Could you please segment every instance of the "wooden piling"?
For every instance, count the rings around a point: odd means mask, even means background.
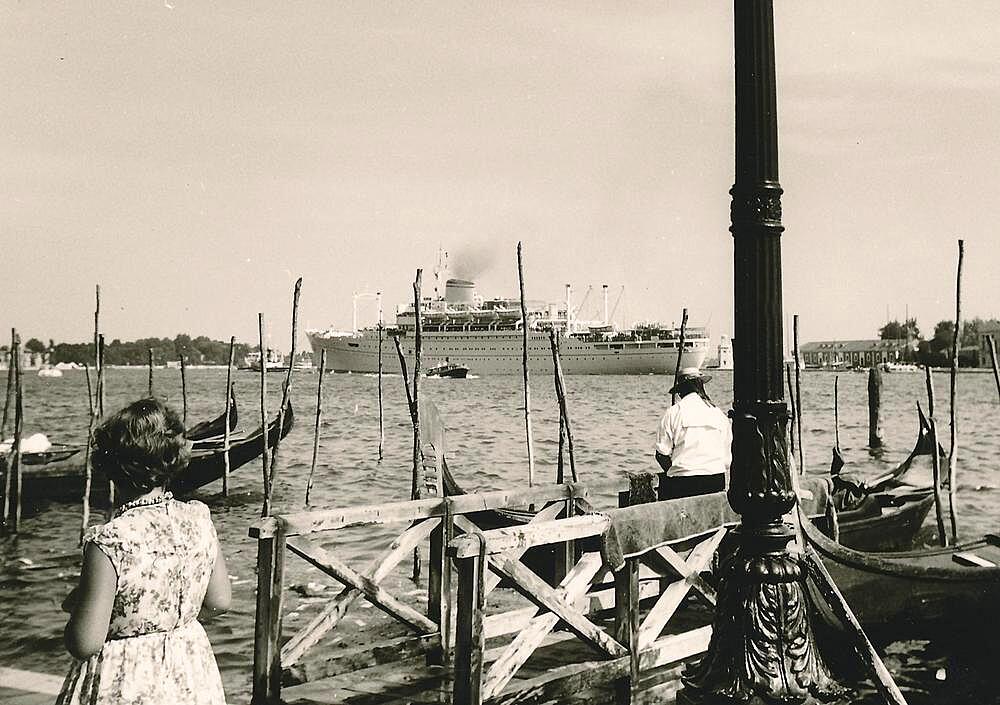
[[[225,409],[225,417],[223,454],[224,462],[224,472],[222,480],[223,492],[223,496],[229,496],[229,475],[231,470],[229,454],[230,450],[230,440],[231,436],[229,420],[231,412],[233,391],[232,374],[234,361],[235,345],[235,336],[231,336],[227,366],[226,398]]]
[[[100,286],[98,283],[95,287],[94,339],[95,355],[96,393],[96,398],[95,405],[98,418],[103,418],[104,414],[104,398],[105,400],[103,365],[103,354],[100,331],[100,305],[101,301],[100,292]]]
[[[995,381],[998,393],[1000,397],[1000,370],[998,370],[998,366],[996,348],[994,339],[992,335],[987,335],[987,342],[989,347],[992,366]]]
[[[11,347],[10,360],[8,366],[7,384],[5,395],[5,402],[3,410],[2,420],[0,420],[0,442],[5,439],[10,408],[13,401],[14,391],[14,374],[15,368],[13,360],[13,342],[16,336],[16,329],[11,328]]]
[[[93,475],[91,454],[93,443],[95,420],[95,409],[92,392],[90,369],[88,364],[84,363],[87,388],[89,418],[88,423],[87,445],[85,449],[84,468],[84,490],[82,498],[82,509],[81,526],[78,544],[82,545],[83,535],[89,525],[90,515],[90,499]]]
[[[96,401],[97,407],[97,419],[102,419],[104,415],[104,405],[105,395],[106,373],[104,361],[105,345],[104,334],[98,334],[97,360],[99,364],[99,368],[96,375],[97,379]],[[107,508],[105,514],[106,520],[110,521],[114,513],[116,498],[116,488],[113,480],[108,479],[108,493],[109,499]]]
[[[299,302],[301,292],[302,278],[300,277],[295,282],[293,296],[290,351],[288,368],[282,390],[282,396],[278,414],[278,432],[271,455],[270,467],[265,502],[269,513],[276,481],[281,434],[284,424],[285,416],[288,405],[297,348]],[[269,434],[265,432],[265,445],[267,442]]]
[[[869,435],[869,449],[880,449],[883,445],[883,437],[880,414],[882,383],[881,373],[877,366],[873,366],[869,369],[868,384]]]
[[[835,375],[834,384],[834,419],[835,441],[835,448],[839,450],[840,449],[839,438],[839,375]]]
[[[579,482],[576,469],[573,439],[569,414],[565,396],[565,384],[555,331],[549,330],[549,337],[552,354],[556,394],[559,407],[561,432],[565,431],[567,441],[571,478],[574,483]],[[560,435],[560,446],[562,442],[562,435]],[[564,478],[557,480],[562,483]]]
[[[522,243],[518,241],[517,250],[517,258],[520,298],[522,337],[522,356],[525,424],[526,433],[528,464],[528,484],[530,488],[534,483],[534,454],[530,402],[529,359],[529,344],[528,323],[524,283],[522,247]],[[567,327],[569,322],[570,312],[567,310]]]
[[[378,366],[377,385],[378,407],[378,432],[379,436],[378,447],[378,459],[380,462],[383,458],[384,436],[383,403],[383,349],[384,327],[380,319],[378,326]],[[325,359],[325,347],[323,350],[323,359]]]
[[[944,520],[943,501],[941,490],[941,470],[938,435],[935,414],[935,396],[932,377],[932,372],[930,366],[925,366],[925,381],[928,399],[930,438],[932,446],[932,476],[935,504],[935,513],[940,546],[947,546],[948,544]]]
[[[315,471],[317,463],[321,430],[322,412],[322,395],[326,358],[326,348],[321,348],[320,367],[317,389],[317,395],[313,447],[311,463],[305,496],[305,505],[309,507],[310,501],[310,496],[313,485]]]
[[[957,515],[957,454],[958,450],[957,437],[957,423],[956,394],[959,344],[961,335],[961,282],[964,254],[964,241],[959,238],[958,243],[959,249],[956,280],[956,310],[954,332],[952,346],[950,383],[950,444],[948,470],[949,513],[951,528],[951,539],[953,544],[958,542]]]
[[[154,395],[154,356],[152,348],[148,348],[148,387],[147,396],[151,399]]]
[[[411,415],[413,424],[413,441],[411,499],[419,499],[421,495],[421,462],[419,404],[418,398],[419,380],[421,371],[422,337],[421,303],[422,269],[417,269],[413,286],[415,323],[414,324],[414,363],[412,405]],[[417,581],[421,573],[421,558],[418,547],[413,550],[412,580]]]
[[[407,408],[411,418],[412,423],[414,419],[414,403],[412,394],[409,383],[407,367],[405,357],[401,347],[398,334],[392,337],[400,364],[401,374],[407,399]]]
[[[184,354],[182,352],[179,357],[182,395],[182,424],[187,428],[188,407],[186,377],[186,363]]]
[[[10,500],[13,505],[13,515],[10,529],[12,533],[18,533],[22,511],[22,453],[21,446],[23,430],[23,376],[20,357],[20,340],[19,335],[15,340],[13,349],[15,369],[14,380],[15,384],[14,407],[13,461],[10,470],[12,478],[11,496]]]
[[[680,336],[675,371],[674,382],[676,378],[681,368],[686,335],[686,328],[688,320],[688,310],[686,307],[682,309],[682,319],[680,331]],[[671,392],[671,406],[676,402],[676,394]]]
[[[801,397],[801,371],[799,347],[799,319],[798,314],[793,314],[793,350],[795,377],[795,406],[797,417],[797,422],[799,473],[805,474],[803,440],[802,417],[803,411]]]
[[[270,476],[269,471],[269,440],[267,410],[267,400],[266,359],[264,315],[259,311],[258,316],[258,325],[260,357],[260,407],[262,428],[264,429],[263,437],[262,464],[262,480],[265,497],[262,509],[262,516],[268,516],[270,512],[270,499],[271,493],[269,483]]]
[[[789,437],[791,458],[797,461],[796,448],[796,421],[797,407],[794,400],[791,365],[790,363],[786,363],[785,367],[790,409],[790,418]]]

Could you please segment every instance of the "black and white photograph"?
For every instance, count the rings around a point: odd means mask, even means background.
[[[0,282],[0,705],[980,705],[1000,702],[1000,416],[1000,137],[1000,6],[980,0],[737,0],[434,2],[1,2],[0,7]]]

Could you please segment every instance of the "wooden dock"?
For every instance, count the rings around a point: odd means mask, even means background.
[[[710,636],[710,610],[684,609],[676,619],[677,608],[689,601],[714,606],[715,591],[703,578],[727,529],[719,527],[668,545],[650,545],[630,553],[616,569],[601,555],[602,538],[624,510],[595,514],[589,497],[627,490],[628,480],[623,478],[594,485],[565,484],[451,497],[436,496],[404,502],[277,515],[257,521],[249,532],[258,542],[258,585],[252,697],[255,703],[461,703],[467,705],[559,702],[615,703],[668,702],[679,686],[679,675],[685,662],[705,652]],[[285,558],[302,559],[343,585],[341,591],[319,606],[307,624],[290,636],[283,631]],[[391,638],[346,649],[327,641],[350,608],[360,598],[395,619],[400,632]],[[352,527],[397,524],[403,529],[378,558],[363,568],[352,567],[336,555],[336,532]],[[415,552],[420,548],[428,558],[426,599],[390,592],[382,583]],[[530,522],[504,528],[485,528],[496,511],[533,507]]]
[[[51,675],[18,669],[4,667],[0,667],[0,705],[50,705],[58,694],[62,686],[63,678]]]

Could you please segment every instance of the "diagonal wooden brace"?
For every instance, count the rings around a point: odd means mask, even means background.
[[[539,610],[526,626],[519,631],[517,635],[493,664],[484,680],[483,691],[484,700],[492,697],[501,691],[535,650],[558,623],[560,617],[549,610]],[[599,553],[586,553],[562,581],[555,594],[567,603],[572,603],[579,597],[584,594],[597,576],[602,573],[603,563]]]
[[[297,662],[307,650],[338,624],[354,601],[362,595],[361,591],[353,587],[344,587],[321,612],[286,643],[281,652],[282,667],[286,668]],[[380,583],[401,561],[409,556],[412,550],[431,534],[434,528],[440,523],[440,519],[429,519],[412,525],[394,540],[386,552],[372,561],[363,573],[372,583]]]
[[[663,592],[640,626],[638,636],[638,647],[640,651],[648,647],[658,638],[664,627],[680,605],[685,595],[694,587],[715,603],[715,593],[704,581],[700,575],[709,565],[727,529],[721,527],[717,532],[694,548],[685,560],[667,546],[655,549],[658,555],[666,560],[681,576],[680,580],[672,583]],[[706,587],[711,594],[705,592]]]
[[[627,653],[625,647],[588,619],[553,588],[518,561],[498,554],[489,558],[489,568],[511,582],[513,588],[541,609],[553,612],[582,640],[596,649],[611,657],[621,656]]]

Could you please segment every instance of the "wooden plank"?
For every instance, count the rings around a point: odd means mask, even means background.
[[[258,544],[256,612],[252,684],[252,697],[254,702],[263,702],[280,697],[281,664],[279,647],[281,635],[282,586],[284,565],[283,561],[285,542],[280,530],[274,537],[260,540]]]
[[[281,659],[284,666],[289,666],[297,662],[305,652],[328,632],[337,625],[353,602],[360,596],[361,592],[353,588],[345,588],[312,620],[288,641],[282,650]],[[412,525],[392,542],[386,552],[372,561],[363,574],[375,583],[379,583],[425,538],[436,525],[435,521],[427,521]]]
[[[643,649],[657,639],[668,621],[673,615],[695,582],[703,581],[699,574],[708,567],[727,529],[720,529],[713,536],[699,544],[690,553],[686,562],[671,549],[664,547],[657,548],[657,554],[664,557],[671,556],[671,566],[674,558],[680,561],[679,569],[681,580],[674,582],[666,589],[647,615],[639,630],[638,643],[639,649]],[[712,590],[711,597],[714,601],[715,594]]]
[[[539,523],[554,520],[563,511],[560,503],[553,502],[541,510],[530,520],[529,524]],[[454,520],[455,526],[467,534],[483,534],[482,530],[471,521],[463,516],[455,516]],[[489,594],[500,584],[501,578],[493,573],[486,575],[485,584],[485,593]],[[513,549],[505,555],[513,559],[520,559],[528,548]]]
[[[54,696],[60,693],[64,678],[48,674],[25,670],[0,666],[0,688],[8,688],[33,693]]]
[[[470,558],[457,561],[457,597],[458,609],[456,621],[456,635],[454,695],[454,703],[464,705],[482,705],[482,673],[485,642],[483,630],[483,610],[485,599],[483,588],[484,560],[480,553]]]
[[[573,605],[569,604],[549,585],[518,561],[501,558],[490,562],[490,569],[499,572],[511,581],[513,587],[525,597],[539,607],[553,612],[581,639],[600,651],[612,657],[626,654],[625,648],[608,634],[591,622],[580,612],[575,610]]]
[[[251,535],[258,538],[267,537],[274,531],[275,523],[282,523],[287,537],[362,525],[411,521],[444,516],[449,513],[456,515],[506,508],[524,506],[574,498],[586,499],[592,492],[601,493],[628,485],[624,476],[611,479],[588,484],[537,485],[531,488],[511,489],[449,497],[434,497],[425,499],[276,515],[275,522],[257,521],[250,529]]]
[[[606,516],[597,514],[573,517],[487,531],[482,534],[487,542],[487,553],[491,555],[516,550],[594,536],[602,534],[610,524],[610,519]],[[468,536],[454,538],[449,547],[449,554],[457,558],[466,558],[478,552],[478,541]]]
[[[367,644],[337,651],[335,655],[319,663],[310,662],[298,664],[291,668],[286,668],[283,673],[283,686],[290,686],[359,671],[381,665],[398,663],[405,660],[424,655],[440,647],[440,642],[437,634],[399,637],[374,644]]]
[[[446,554],[446,548],[453,532],[453,521],[449,516],[440,520],[430,536],[427,615],[429,619],[437,625],[440,636],[440,652],[433,657],[435,663],[445,663],[449,660],[451,645],[450,641],[452,608],[451,593],[451,583],[452,561]]]
[[[487,699],[500,692],[529,657],[558,623],[559,617],[553,612],[542,610],[537,612],[527,625],[520,631],[501,656],[494,662],[485,678],[483,688],[483,697]],[[602,569],[602,559],[599,553],[586,553],[563,580],[554,594],[570,604],[585,593],[592,580]]]
[[[623,568],[615,573],[615,637],[626,646],[629,655],[627,677],[617,680],[615,684],[615,700],[618,705],[629,705],[632,701],[632,696],[639,680],[639,644],[638,640],[639,610],[638,559],[628,557]]]
[[[390,616],[412,628],[419,633],[435,633],[439,626],[419,612],[399,601],[376,582],[358,573],[345,563],[320,547],[303,539],[288,542],[288,549],[295,553],[314,566],[347,586],[359,591],[370,602],[384,611]]]
[[[965,551],[953,553],[952,560],[956,563],[962,565],[978,567],[995,568],[996,564],[971,552]]]

